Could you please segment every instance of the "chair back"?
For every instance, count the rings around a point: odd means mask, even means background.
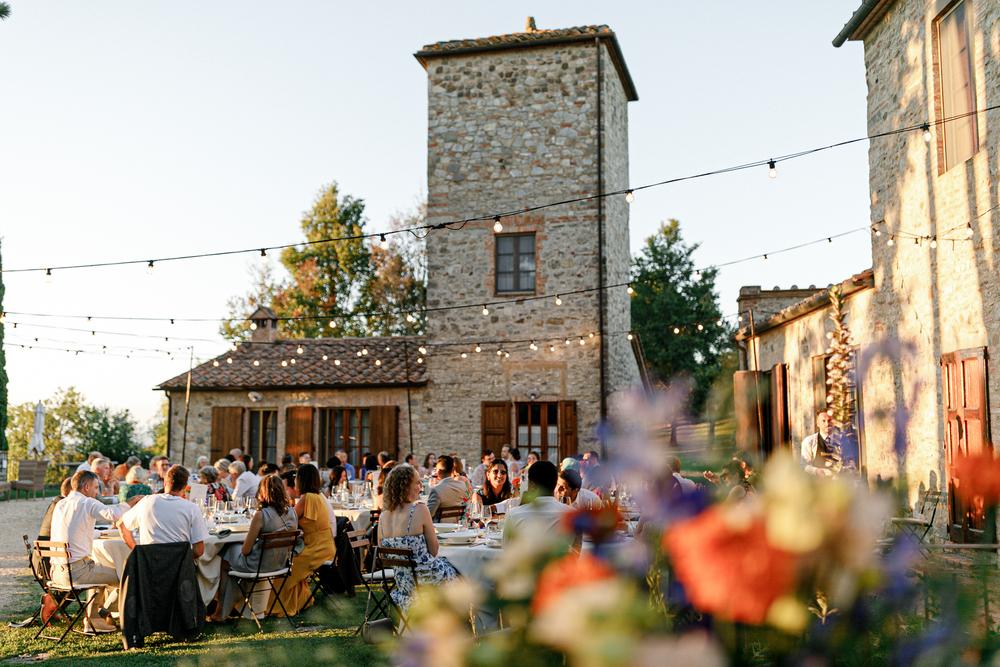
[[[357,549],[366,547],[370,545],[370,541],[367,536],[367,532],[364,530],[354,530],[347,533],[348,538],[352,549]]]
[[[18,481],[31,483],[35,486],[43,485],[48,466],[48,460],[20,460],[18,466]]]
[[[42,565],[43,572],[39,573],[49,582],[53,579],[51,571],[51,559],[56,558],[64,561],[67,565],[66,569],[69,580],[70,589],[73,587],[72,578],[72,570],[68,566],[70,559],[70,553],[67,541],[63,542],[47,540],[35,540],[34,545],[35,552]]]
[[[272,550],[286,550],[287,552],[284,562],[284,567],[291,567],[293,555],[294,547],[302,535],[301,531],[297,529],[282,531],[276,531],[262,534],[258,539],[261,544],[261,555],[258,561],[257,574],[260,574],[262,566],[266,559],[265,552]]]
[[[919,514],[933,523],[938,508],[944,497],[944,493],[940,490],[932,491],[928,490],[925,493],[920,506]]]
[[[415,578],[415,572],[417,565],[414,559],[412,550],[408,548],[381,547],[376,547],[375,560],[375,569],[378,570],[408,568],[412,570]]]
[[[440,507],[438,514],[440,522],[449,522],[449,520],[453,520],[460,521],[465,513],[465,505],[456,505],[458,506]]]
[[[44,561],[34,555],[34,549],[31,541],[25,533],[22,537],[26,551],[30,568],[33,576],[36,581],[44,586],[44,582],[49,579],[48,572],[44,571],[48,569],[48,561]]]

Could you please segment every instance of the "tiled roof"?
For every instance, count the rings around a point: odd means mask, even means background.
[[[426,45],[418,52],[418,56],[426,54],[487,47],[497,47],[531,45],[532,42],[575,39],[583,37],[614,36],[613,31],[606,25],[591,25],[559,29],[538,30],[477,38],[462,39],[438,42]]]
[[[414,56],[426,68],[430,59],[478,52],[542,46],[570,42],[591,41],[595,38],[607,40],[611,57],[629,101],[636,101],[638,97],[636,89],[629,72],[615,34],[607,25],[592,25],[558,29],[536,29],[531,31],[483,37],[443,41],[425,45]]]
[[[279,341],[274,343],[242,343],[235,352],[228,352],[193,368],[191,389],[246,389],[374,387],[418,385],[427,383],[426,366],[419,348],[424,339],[415,337],[374,337],[370,338],[326,338]],[[160,384],[157,389],[185,389],[187,381],[187,371]],[[299,346],[304,351],[300,354],[296,351]],[[407,379],[407,361],[410,375]]]

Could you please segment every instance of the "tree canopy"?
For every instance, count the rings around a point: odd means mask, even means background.
[[[690,409],[697,413],[703,409],[713,383],[721,375],[723,358],[731,347],[731,329],[722,318],[715,289],[716,268],[697,272],[691,256],[699,245],[684,243],[678,220],[669,220],[647,239],[639,254],[633,260],[632,276],[634,293],[631,304],[632,328],[639,332],[647,362],[656,379],[667,384],[683,377],[691,378],[693,385]]]

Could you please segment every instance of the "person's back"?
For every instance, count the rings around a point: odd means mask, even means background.
[[[539,461],[531,466],[528,472],[531,489],[538,495],[530,502],[511,509],[507,514],[504,524],[503,539],[505,543],[520,533],[528,531],[550,534],[567,533],[562,524],[564,516],[573,510],[568,506],[559,502],[553,495],[558,479],[558,472],[554,464],[546,461]]]
[[[164,493],[151,495],[145,498],[123,517],[122,522],[131,530],[139,530],[139,544],[160,544],[176,542],[197,542],[207,538],[207,533],[201,513],[193,503],[179,496]]]

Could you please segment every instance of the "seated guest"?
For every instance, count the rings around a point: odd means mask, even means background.
[[[601,494],[609,481],[603,467],[601,466],[599,454],[595,451],[591,450],[584,454],[579,469],[583,482],[583,488]]]
[[[202,467],[199,473],[200,483],[207,485],[206,497],[215,498],[216,501],[225,502],[231,500],[228,488],[223,484],[218,481],[218,472],[215,467],[206,465]]]
[[[526,459],[525,468],[529,467],[534,463],[541,459],[540,458],[537,452],[533,451],[529,451]]]
[[[579,471],[579,462],[576,458],[572,457],[565,457],[561,462],[559,468],[560,471],[569,469],[573,469]]]
[[[99,489],[99,482],[96,475],[89,471],[79,471],[72,476],[70,493],[56,505],[52,516],[51,541],[68,543],[68,558],[52,558],[54,581],[68,587],[71,572],[73,584],[105,584],[104,589],[96,589],[87,606],[84,627],[84,631],[106,632],[115,631],[115,627],[100,617],[99,610],[113,602],[119,581],[116,569],[97,564],[91,557],[96,521],[102,519],[111,523],[117,521],[140,497],[129,499],[128,504],[105,505],[96,499]]]
[[[673,456],[668,461],[673,476],[678,482],[682,490],[686,493],[690,493],[697,490],[697,485],[694,481],[684,477],[681,473],[681,462],[679,457]]]
[[[454,462],[454,466],[453,477],[458,479],[466,485],[465,503],[473,497],[474,489],[472,484],[466,473],[462,460],[457,453],[453,453],[451,456]]]
[[[561,502],[576,509],[599,509],[603,506],[601,499],[593,492],[583,487],[583,482],[579,473],[571,468],[559,473],[559,480],[556,487],[555,496]]]
[[[411,466],[411,467],[418,468],[415,455],[412,453],[408,453],[404,458],[404,463]]]
[[[373,500],[373,507],[375,510],[379,510],[383,509],[383,500],[384,486],[386,478],[393,468],[397,466],[397,462],[390,459],[382,468],[375,491],[375,494]]]
[[[214,463],[217,473],[217,481],[227,487],[231,492],[233,487],[231,483],[230,476],[228,470],[231,460],[223,458]]]
[[[293,469],[280,473],[280,479],[283,481],[285,492],[289,499],[293,501],[298,497],[295,487],[296,482],[297,470]]]
[[[299,466],[312,464],[311,454],[307,452],[303,452],[305,453],[300,454],[298,458],[298,462]]]
[[[512,479],[519,478],[521,469],[519,449],[516,446],[504,445],[501,450],[501,457],[507,465],[509,474]]]
[[[503,540],[505,544],[515,535],[529,525],[547,533],[565,533],[562,521],[565,514],[572,511],[570,507],[561,503],[553,496],[558,480],[558,472],[554,464],[547,461],[539,461],[531,466],[528,477],[534,499],[527,503],[511,509],[507,514],[503,530]]]
[[[233,493],[231,495],[234,500],[239,500],[245,498],[255,498],[260,479],[258,476],[248,471],[242,461],[234,461],[229,466],[228,471],[232,479],[235,480]]]
[[[115,467],[113,472],[115,479],[123,483],[127,474],[130,469],[136,465],[140,465],[141,461],[138,457],[133,455],[128,457],[124,463],[122,463]]]
[[[495,457],[494,453],[489,449],[485,449],[481,456],[481,463],[474,469],[469,478],[473,486],[478,489],[483,486],[486,481],[486,476]]]
[[[432,475],[434,471],[437,459],[436,455],[432,451],[426,455],[422,466],[418,469],[421,476],[424,477]]]
[[[119,483],[114,477],[111,462],[107,459],[96,459],[92,464],[92,469],[98,477],[99,481],[99,495],[103,497],[118,496]]]
[[[348,476],[346,471],[341,465],[334,465],[329,472],[329,479],[324,489],[324,495],[328,497],[332,495],[348,483]]]
[[[455,467],[455,459],[447,455],[442,455],[435,464],[435,477],[437,484],[431,487],[427,504],[431,516],[438,522],[440,515],[440,508],[445,507],[462,506],[470,497],[465,480],[454,477]]]
[[[298,527],[303,533],[304,549],[294,557],[292,570],[286,580],[279,596],[285,611],[291,617],[303,610],[311,597],[309,575],[321,566],[324,562],[332,560],[335,554],[335,549],[330,520],[331,513],[328,504],[321,494],[321,479],[318,469],[312,465],[302,465],[297,469],[296,488],[299,496],[295,504],[295,512]],[[279,615],[283,613],[280,606],[274,606],[274,613]]]
[[[150,460],[148,482],[153,491],[158,493],[162,490],[164,478],[170,467],[169,459],[165,456],[157,455]]]
[[[280,468],[281,468],[281,472],[285,472],[289,470],[294,470],[296,466],[293,462],[293,457],[289,454],[285,454],[282,458]]]
[[[271,571],[284,567],[288,554],[288,550],[268,549],[264,562],[260,562],[262,555],[262,543],[257,539],[262,535],[274,532],[292,530],[298,527],[297,518],[289,498],[286,494],[282,477],[271,475],[262,480],[258,488],[257,495],[260,511],[254,513],[246,536],[242,544],[237,543],[228,545],[221,555],[231,570],[243,572]],[[220,579],[219,596],[220,603],[210,620],[217,621],[227,619],[239,598],[238,583],[225,576]],[[295,476],[295,470],[281,474]]]
[[[138,543],[142,545],[186,542],[190,544],[194,558],[199,558],[204,552],[204,542],[209,536],[201,511],[195,504],[188,501],[182,496],[188,484],[190,474],[184,466],[176,465],[168,471],[164,480],[164,491],[160,494],[154,494],[144,499],[123,515],[118,523],[119,531],[126,544],[131,548],[137,546],[132,531],[137,529],[139,534]]]
[[[486,481],[477,491],[477,495],[483,507],[491,506],[510,499],[513,495],[512,486],[509,479],[506,465],[501,458],[493,461],[486,476]]]
[[[336,452],[336,458],[339,459],[340,463],[345,469],[347,471],[348,479],[351,480],[357,479],[357,477],[354,466],[349,463],[347,453],[341,449]],[[332,464],[327,467],[333,468]]]
[[[58,497],[52,499],[43,516],[38,533],[37,539],[46,541],[51,539],[51,532],[52,520],[56,506],[62,500],[72,491],[71,478],[67,477],[62,482],[60,486],[60,493]],[[43,574],[42,563],[36,552],[32,549],[32,562],[36,572],[40,577]],[[43,598],[43,607],[47,604]]]
[[[363,461],[363,470],[358,479],[362,479],[366,481],[372,481],[372,473],[379,468],[378,460],[376,456],[369,453],[364,456]]]
[[[147,483],[148,474],[146,470],[139,465],[134,465],[127,473],[125,479],[125,483],[119,487],[119,502],[125,502],[134,497],[139,497],[153,494],[152,490]]]
[[[257,473],[258,478],[262,478],[268,475],[280,473],[280,469],[274,464],[265,462],[258,468]]]
[[[92,462],[98,459],[104,458],[102,453],[96,450],[89,453],[86,461],[77,466],[76,472],[85,471],[92,471]]]
[[[438,557],[439,545],[431,514],[427,506],[418,501],[422,488],[420,475],[413,467],[403,464],[395,467],[388,473],[384,489],[383,508],[378,525],[378,545],[389,548],[405,548],[413,551],[413,559],[417,565],[415,582],[409,568],[395,569],[395,586],[390,594],[396,604],[405,609],[411,602],[417,584],[437,585],[459,577],[457,569],[445,557]]]
[[[197,472],[200,472],[202,468],[209,465],[209,458],[203,455],[198,457],[197,457],[193,471]],[[195,474],[194,472],[191,474]]]
[[[231,449],[227,458],[232,462],[239,461],[243,461],[243,452],[239,447]]]

